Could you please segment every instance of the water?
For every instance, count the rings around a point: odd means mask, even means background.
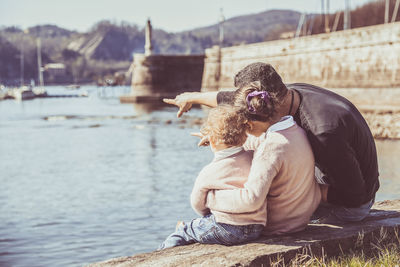
[[[89,92],[90,98],[37,99],[24,102],[0,101],[0,266],[81,266],[88,263],[155,250],[158,245],[174,228],[177,220],[187,220],[197,215],[190,209],[189,196],[195,178],[200,169],[212,159],[212,153],[206,148],[197,148],[197,139],[188,134],[199,129],[188,122],[203,116],[202,110],[193,110],[187,115],[186,122],[176,119],[176,109],[171,106],[147,113],[151,108],[144,106],[122,105],[117,98],[98,98],[95,87],[85,87]],[[376,200],[397,199],[400,188],[400,167],[397,163],[400,152],[400,141],[377,141],[382,185]],[[66,93],[63,88],[49,87],[49,93]],[[117,88],[112,94],[119,95],[128,88]]]

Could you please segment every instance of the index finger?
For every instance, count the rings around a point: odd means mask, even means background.
[[[191,133],[190,134],[190,135],[201,138],[203,138],[203,135],[199,132],[193,132]]]
[[[202,138],[198,144],[199,148],[201,146],[209,146],[210,142],[209,144],[209,140],[207,136],[206,136]]]
[[[170,99],[165,98],[164,97],[163,102],[169,104],[177,105],[175,99]]]

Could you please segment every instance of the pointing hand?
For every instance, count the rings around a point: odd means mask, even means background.
[[[191,94],[189,93],[184,93],[176,96],[175,99],[168,99],[166,98],[162,100],[165,102],[165,103],[174,105],[178,107],[179,109],[177,116],[178,118],[181,117],[184,112],[188,112],[192,107],[193,102],[192,104]]]
[[[205,136],[199,132],[195,132],[197,133],[191,133],[192,136],[195,136],[201,138],[200,142],[198,144],[199,148],[201,146],[209,146],[209,140],[208,136]]]

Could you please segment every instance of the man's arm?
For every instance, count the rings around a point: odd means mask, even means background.
[[[181,117],[182,114],[189,111],[193,104],[205,105],[209,107],[215,107],[219,104],[233,104],[235,91],[216,91],[212,92],[189,92],[180,94],[175,97],[175,99],[163,99],[164,103],[176,105],[179,109],[178,114],[177,112],[177,117]]]
[[[266,199],[271,184],[281,167],[280,153],[269,145],[268,151],[258,151],[254,157],[249,175],[248,180],[244,185],[244,188],[240,189],[224,190],[212,190],[208,192],[207,199],[207,207],[217,211],[233,213],[242,213],[255,211],[263,205]]]
[[[310,143],[317,142],[321,143],[317,146],[320,150],[314,151],[316,160],[324,169],[329,180],[330,185],[327,190],[327,201],[332,204],[357,207],[364,204],[366,195],[366,187],[360,167],[359,163],[356,157],[355,152],[347,142],[345,137],[337,133],[324,133],[318,135],[314,138],[310,139]]]
[[[198,104],[205,105],[211,107],[216,107],[217,105],[217,96],[218,92],[214,92],[193,92],[183,93],[176,96],[175,99],[163,99],[164,103],[176,105],[179,109],[178,114],[177,112],[177,117],[181,117],[182,114],[190,110],[193,104]]]

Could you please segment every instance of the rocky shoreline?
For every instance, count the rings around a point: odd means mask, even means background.
[[[362,110],[362,114],[367,122],[375,139],[400,139],[400,110],[394,111],[378,111]]]

